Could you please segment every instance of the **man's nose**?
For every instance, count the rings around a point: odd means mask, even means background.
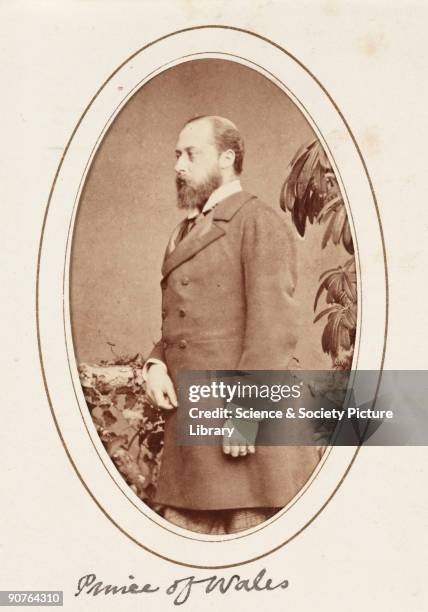
[[[187,169],[186,162],[186,161],[183,155],[180,155],[177,159],[175,166],[175,170],[177,174]]]

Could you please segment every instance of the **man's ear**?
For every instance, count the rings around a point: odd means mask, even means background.
[[[235,159],[235,153],[232,149],[228,149],[228,150],[222,152],[219,157],[219,167],[222,169],[230,168],[233,166]]]

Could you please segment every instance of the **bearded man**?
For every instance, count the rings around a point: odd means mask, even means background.
[[[315,447],[257,446],[237,431],[231,440],[225,440],[223,446],[178,446],[175,436],[178,409],[176,393],[177,379],[179,370],[286,370],[292,358],[296,342],[295,255],[292,242],[281,214],[242,189],[239,178],[243,168],[244,144],[238,129],[230,120],[215,115],[192,118],[180,132],[176,148],[176,178],[178,206],[187,211],[187,216],[175,229],[168,243],[162,268],[162,335],[145,364],[144,373],[148,397],[166,413],[164,448],[155,502],[161,504],[163,516],[176,525],[194,531],[212,534],[232,533],[250,528],[266,520],[287,504],[305,484],[319,460]]]

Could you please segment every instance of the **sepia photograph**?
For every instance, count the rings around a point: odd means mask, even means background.
[[[427,460],[426,319],[426,228],[424,130],[427,126],[425,91],[426,8],[418,0],[394,4],[338,0],[298,3],[276,0],[255,3],[104,0],[17,0],[1,5],[5,123],[2,131],[3,247],[4,425],[2,443],[2,551],[0,605],[61,606],[67,611],[108,612],[227,609],[335,612],[346,602],[347,611],[418,612],[428,609],[426,573]]]
[[[241,432],[215,446],[179,445],[176,440],[177,416],[180,410],[177,389],[180,372],[196,370],[351,370],[356,336],[358,295],[354,245],[347,210],[330,158],[293,96],[257,69],[230,60],[207,58],[181,62],[161,72],[138,89],[115,117],[96,152],[80,197],[72,240],[70,267],[70,311],[75,356],[85,399],[98,435],[117,469],[134,493],[152,510],[173,525],[195,533],[222,535],[246,531],[272,518],[298,495],[320,462],[323,448],[312,446],[257,446],[257,422],[248,440]]]

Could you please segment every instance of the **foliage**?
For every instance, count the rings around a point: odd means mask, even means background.
[[[291,212],[293,222],[300,235],[304,237],[307,221],[312,224],[316,221],[327,225],[322,244],[323,249],[330,240],[335,245],[342,243],[348,253],[353,255],[354,251],[350,228],[342,195],[331,165],[321,145],[318,140],[314,140],[299,149],[289,164],[281,192],[280,203],[282,210]]]
[[[343,246],[347,253],[353,255],[354,250],[348,217],[339,185],[330,163],[319,141],[314,140],[299,149],[289,164],[280,197],[280,205],[285,212],[289,211],[298,233],[303,237],[305,233],[307,220],[311,225],[316,221],[326,227],[320,249],[324,249],[330,243]],[[320,277],[320,284],[314,302],[314,311],[316,311],[321,296],[325,294],[325,301],[329,306],[316,315],[314,324],[326,316],[327,320],[321,339],[322,350],[331,356],[334,369],[350,369],[355,341],[357,317],[357,286],[355,260],[353,256],[344,265],[324,272]]]
[[[96,429],[106,450],[124,479],[134,492],[148,504],[152,498],[155,491],[162,451],[164,422],[160,411],[152,406],[146,395],[142,375],[143,360],[140,354],[134,356],[117,357],[110,361],[102,361],[97,367],[82,363],[79,367],[80,378],[87,405]]]
[[[325,292],[325,300],[330,306],[322,310],[314,319],[314,324],[324,317],[328,318],[321,340],[323,351],[331,355],[337,368],[342,369],[347,369],[351,367],[352,357],[356,331],[357,317],[357,298],[355,261],[354,257],[346,262],[344,266],[329,270],[323,273],[320,278],[321,283],[317,292],[314,304],[315,311],[320,297]]]

